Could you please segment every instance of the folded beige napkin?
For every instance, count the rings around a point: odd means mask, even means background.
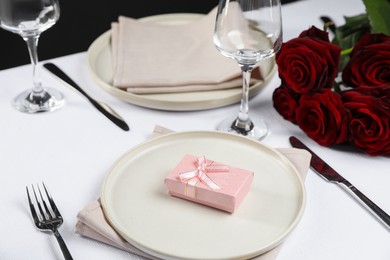
[[[76,229],[76,233],[124,250],[149,259],[159,259],[140,250],[123,239],[110,225],[105,217],[99,200],[92,202],[80,211],[77,217]],[[311,156],[307,151],[301,149],[291,148],[279,148],[277,150],[290,160],[297,169],[304,181],[309,167]],[[280,245],[266,253],[252,259],[261,260],[275,260],[281,246]],[[152,137],[154,137],[168,133],[173,131],[159,126],[155,127]]]
[[[213,35],[217,9],[215,7],[210,13],[192,22],[178,25],[165,25],[149,22],[144,22],[120,15],[117,22],[112,23],[111,38],[113,77],[113,86],[124,89],[130,92],[140,94],[202,91],[233,88],[241,86],[242,82],[240,69],[237,63],[233,60],[223,56],[215,47],[213,41]],[[252,77],[252,85],[261,80],[260,70],[254,69]]]

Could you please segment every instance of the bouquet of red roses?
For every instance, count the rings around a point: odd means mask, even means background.
[[[354,45],[344,66],[340,65],[342,49],[339,45],[330,42],[328,32],[312,27],[284,44],[276,57],[281,85],[273,92],[273,105],[282,117],[296,124],[311,138],[321,145],[326,146],[344,143],[349,143],[370,155],[390,155],[390,37],[382,33],[365,33]],[[342,83],[336,81],[337,75],[341,76]]]

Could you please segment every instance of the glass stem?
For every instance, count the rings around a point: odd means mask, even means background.
[[[244,121],[247,121],[249,118],[249,114],[248,116],[249,110],[249,91],[252,68],[248,66],[243,66],[242,69],[242,96],[240,108],[239,118]]]
[[[36,96],[40,96],[44,95],[44,89],[41,82],[40,76],[40,72],[38,66],[38,59],[37,48],[38,44],[39,34],[37,35],[27,36],[23,38],[27,44],[28,49],[30,56],[31,63],[33,68],[33,84],[32,95]]]
[[[232,127],[237,130],[238,130],[243,133],[248,132],[253,129],[253,124],[250,119],[249,116],[249,91],[251,75],[253,69],[253,65],[243,64],[244,65],[240,65],[242,72],[242,96],[241,100],[240,109],[237,119],[233,122]]]

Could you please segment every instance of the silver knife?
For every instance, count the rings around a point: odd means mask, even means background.
[[[360,203],[371,213],[379,220],[388,228],[390,228],[390,216],[373,202],[361,192],[347,180],[338,173],[325,162],[298,139],[292,135],[289,139],[292,146],[296,148],[304,149],[311,153],[312,156],[310,164],[311,168],[322,177],[328,181],[339,185],[348,192]]]
[[[120,115],[117,113],[110,107],[106,104],[100,101],[98,101],[92,98],[79,86],[67,75],[59,68],[54,64],[52,63],[45,63],[43,66],[52,73],[65,82],[75,89],[80,93],[86,97],[92,104],[98,110],[114,123],[122,129],[126,131],[129,131],[129,127]]]

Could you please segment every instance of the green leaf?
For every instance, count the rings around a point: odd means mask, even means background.
[[[338,45],[343,49],[348,49],[354,46],[357,41],[361,38],[361,36],[367,32],[370,32],[370,26],[367,14],[361,14],[354,16],[348,17],[344,17],[345,21],[345,24],[336,28],[336,33],[333,42]]]
[[[372,29],[372,33],[382,33],[387,35],[390,36],[390,0],[362,0],[365,5],[368,16]]]
[[[341,47],[343,51],[350,50],[356,43],[365,33],[370,32],[371,27],[369,21],[367,14],[360,14],[354,16],[348,17],[344,17],[345,20],[345,24],[336,28],[335,36],[332,43],[337,45]],[[341,71],[349,61],[349,55],[341,55],[339,70]]]

